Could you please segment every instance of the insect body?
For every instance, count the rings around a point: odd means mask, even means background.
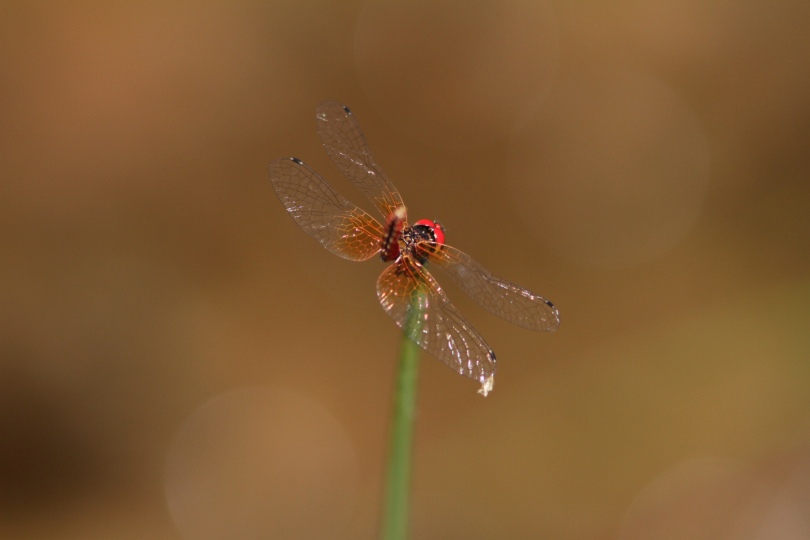
[[[551,302],[523,288],[494,276],[465,253],[446,244],[444,228],[437,222],[422,219],[409,226],[406,208],[399,193],[373,158],[365,138],[351,111],[346,107],[334,102],[325,102],[318,107],[316,116],[319,134],[332,161],[374,205],[384,220],[385,225],[340,195],[318,174],[297,158],[279,158],[270,165],[270,178],[276,193],[291,216],[303,230],[318,240],[326,249],[346,259],[364,261],[378,254],[382,261],[391,263],[381,274],[377,283],[377,295],[382,306],[401,328],[406,329],[415,308],[420,322],[417,331],[406,332],[413,341],[456,371],[479,382],[483,396],[492,390],[496,365],[495,354],[482,337],[456,309],[426,267],[430,265],[440,268],[473,300],[492,313],[524,328],[542,331],[555,331],[560,324],[559,312]]]

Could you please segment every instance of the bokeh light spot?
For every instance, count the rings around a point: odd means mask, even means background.
[[[346,527],[356,502],[358,478],[355,450],[344,428],[327,410],[304,396],[289,391],[265,387],[253,387],[230,391],[211,400],[196,410],[179,429],[168,454],[166,465],[166,493],[169,509],[177,527],[187,540],[234,538],[246,539],[327,538]]]

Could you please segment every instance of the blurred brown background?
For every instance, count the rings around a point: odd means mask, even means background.
[[[277,156],[300,156],[361,206],[368,206],[331,165],[315,132],[314,110],[319,101],[335,99],[352,107],[378,160],[400,189],[413,218],[438,218],[447,226],[448,242],[468,252],[494,272],[551,298],[560,308],[564,324],[556,335],[533,334],[493,318],[447,286],[452,299],[498,352],[499,374],[491,397],[429,356],[423,356],[414,465],[413,538],[722,539],[810,539],[810,17],[807,1],[747,2],[654,1],[288,2],[3,2],[0,13],[0,537],[18,539],[376,538],[391,389],[400,333],[376,303],[375,282],[381,263],[353,264],[330,255],[294,225],[271,190],[265,167]]]

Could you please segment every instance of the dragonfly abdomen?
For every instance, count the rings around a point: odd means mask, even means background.
[[[382,261],[385,262],[396,260],[400,254],[400,250],[399,241],[403,232],[407,215],[405,206],[398,206],[387,218],[384,234],[381,240],[380,253]]]

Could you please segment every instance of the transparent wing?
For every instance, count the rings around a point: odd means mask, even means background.
[[[435,280],[424,267],[410,257],[404,256],[398,262],[389,266],[378,279],[377,292],[380,302],[385,310],[415,343],[459,373],[477,381],[489,391],[496,368],[495,354],[476,330],[459,314]],[[414,319],[414,314],[420,315]]]
[[[340,171],[344,173],[367,198],[372,201],[385,219],[396,208],[403,205],[400,194],[375,161],[358,123],[348,108],[336,102],[323,102],[317,109],[316,116],[319,134],[327,153]]]
[[[418,257],[424,257],[444,270],[468,296],[486,310],[512,323],[528,329],[539,331],[554,331],[560,326],[560,316],[558,310],[550,301],[519,286],[495,276],[464,252],[450,246],[444,245],[439,249],[432,243],[421,243],[416,246]]]
[[[296,223],[306,232],[315,238],[327,249],[337,255],[350,260],[360,261],[368,259],[379,252],[383,228],[376,219],[341,196],[312,169],[296,158],[280,158],[271,163],[269,170],[271,182],[276,193],[283,204]]]

